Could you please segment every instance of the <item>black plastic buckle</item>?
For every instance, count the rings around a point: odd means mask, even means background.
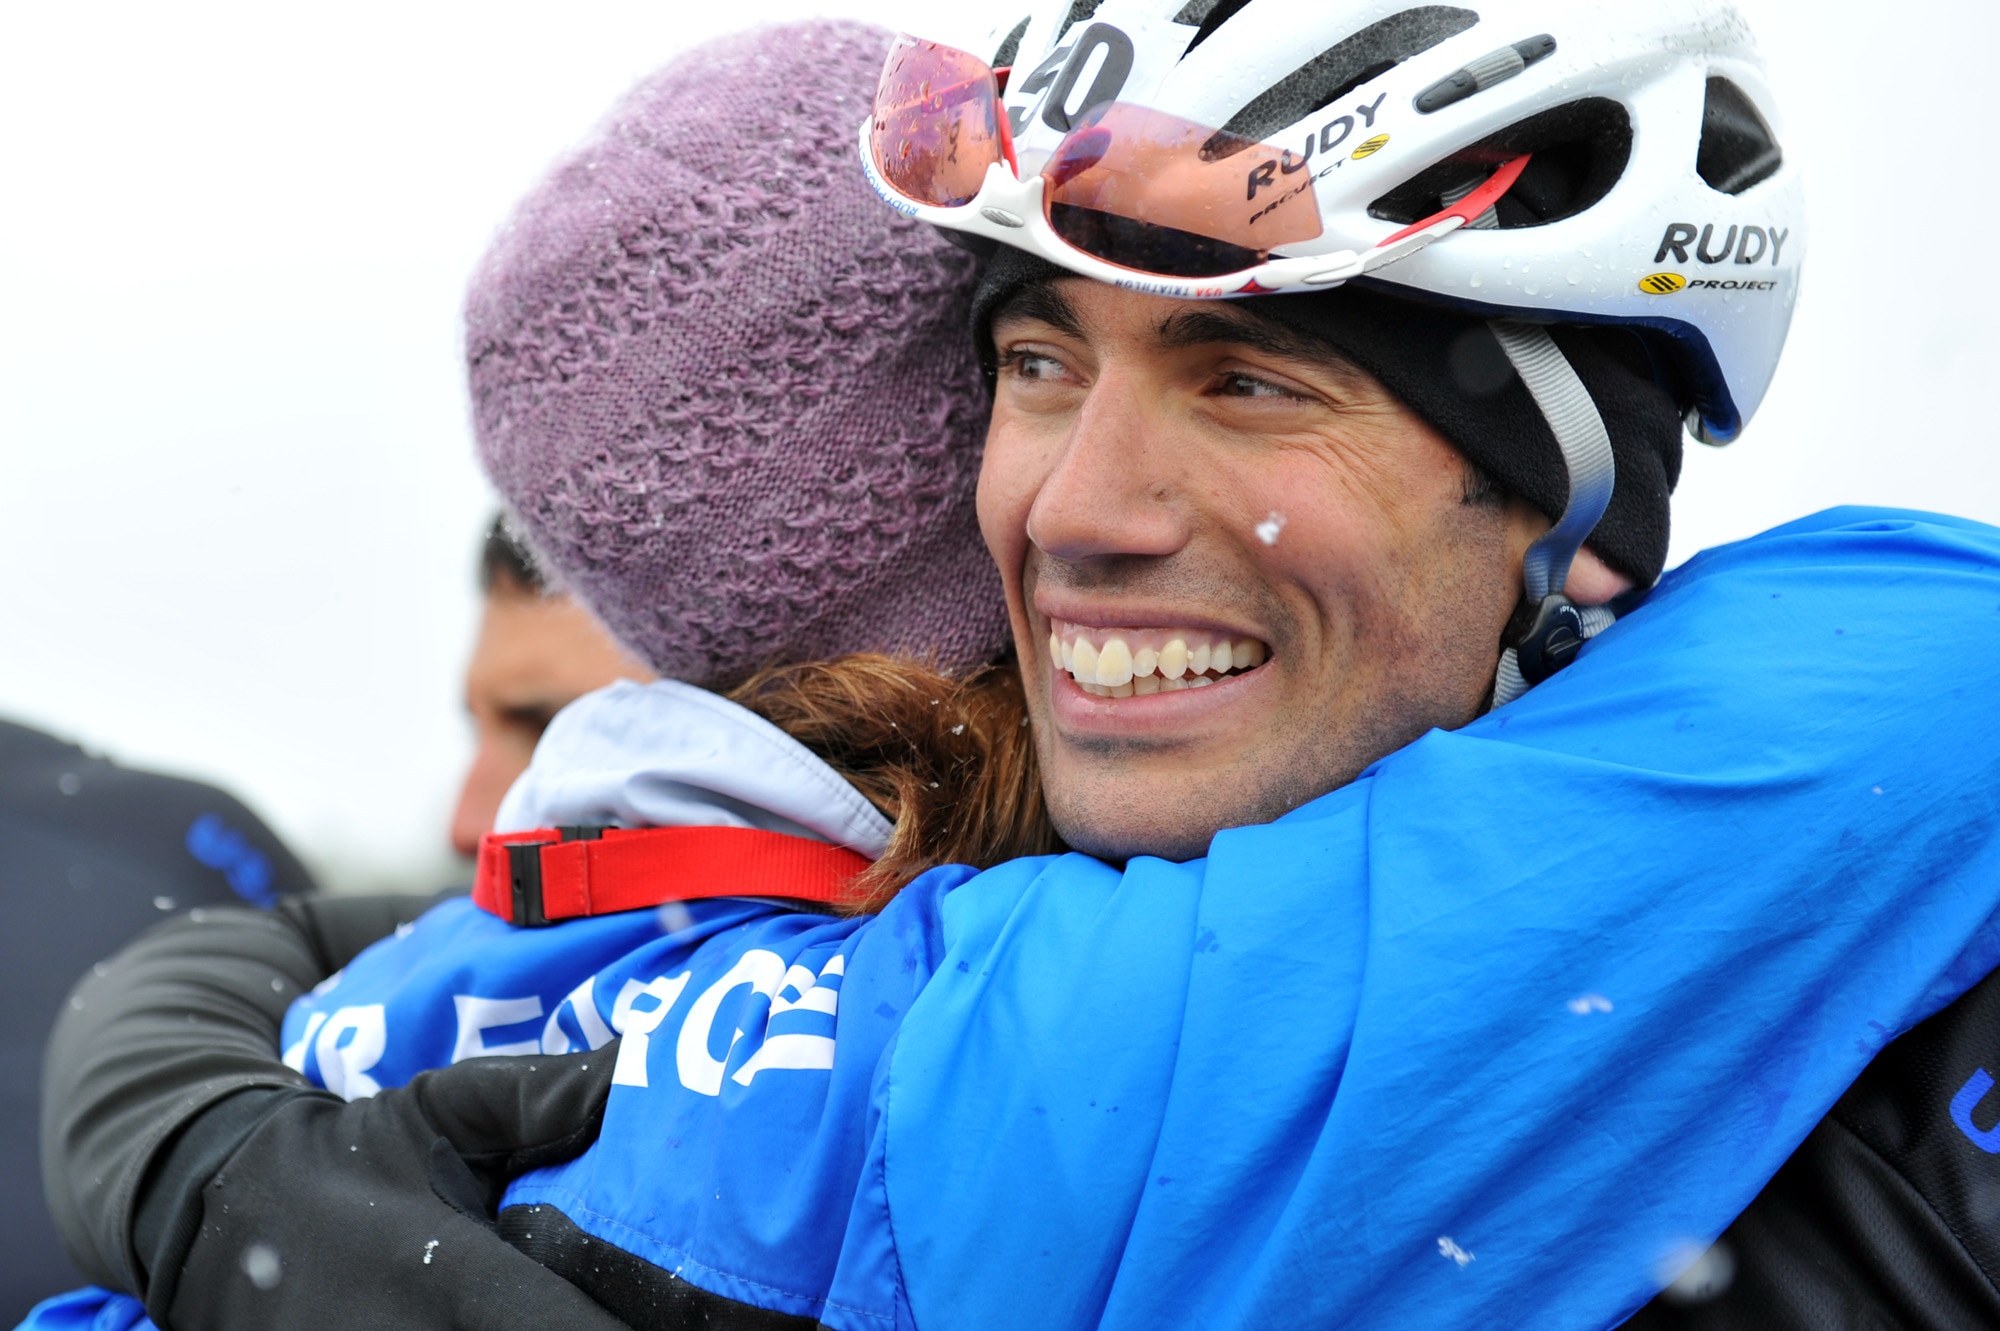
[[[1554,592],[1540,603],[1533,624],[1517,648],[1517,660],[1522,679],[1531,686],[1541,683],[1571,663],[1586,640],[1580,611],[1566,595]]]
[[[542,890],[540,854],[547,842],[508,844],[512,895],[511,922],[518,927],[542,927],[549,923],[544,914]]]
[[[537,842],[508,845],[512,898],[512,923],[520,927],[543,927],[553,922],[545,916],[540,856],[544,847],[560,843]],[[603,826],[573,825],[557,827],[561,843],[601,840]]]

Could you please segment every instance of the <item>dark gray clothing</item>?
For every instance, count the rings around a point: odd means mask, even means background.
[[[483,1331],[626,1331],[589,1293],[502,1238],[492,1214],[509,1177],[574,1154],[596,1136],[616,1059],[615,1047],[578,1056],[474,1059],[349,1104],[317,1088],[273,1058],[283,1014],[293,998],[434,902],[434,897],[300,899],[270,912],[207,909],[158,927],[80,984],[51,1039],[44,1153],[51,1198],[66,1241],[95,1282],[140,1296],[158,1325],[216,1331],[336,1331],[353,1325],[402,1331],[479,1327]]]
[[[197,911],[162,924],[78,983],[51,1036],[45,1065],[42,1143],[44,1183],[52,1216],[72,1257],[89,1281],[128,1292],[143,1289],[143,1270],[131,1245],[137,1197],[157,1153],[200,1111],[248,1087],[307,1088],[306,1078],[279,1063],[274,1052],[284,1011],[297,996],[337,970],[368,944],[422,913],[432,897],[300,898],[269,912],[226,907]]]
[[[230,795],[204,784],[124,767],[39,731],[0,721],[0,903],[7,915],[0,933],[0,1152],[0,1194],[13,1203],[0,1211],[0,1326],[12,1326],[36,1301],[78,1284],[44,1206],[37,1154],[38,1085],[44,1038],[77,976],[171,913],[199,906],[269,902],[313,889],[306,870],[252,812]]]

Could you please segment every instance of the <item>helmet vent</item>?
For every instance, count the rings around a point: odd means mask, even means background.
[[[1512,189],[1497,202],[1494,212],[1499,229],[1517,229],[1551,224],[1582,213],[1602,200],[1624,174],[1634,140],[1630,116],[1623,104],[1607,98],[1588,98],[1553,108],[1513,124],[1427,168],[1370,205],[1370,217],[1406,226],[1442,211],[1468,182],[1481,182],[1505,162],[1526,153],[1534,156]]]
[[[1190,21],[1198,21],[1200,26],[1186,48],[1186,52],[1191,52],[1217,30],[1224,23],[1249,4],[1251,0],[1189,0],[1180,13],[1190,16]],[[1196,20],[1192,17],[1198,10],[1200,17]]]
[[[1077,23],[1093,16],[1103,0],[1072,0],[1069,10],[1051,45],[1059,43],[1064,35]]]
[[[1031,20],[1025,17],[1014,27],[998,47],[990,64],[996,69],[1011,66],[1018,57],[1020,44]]]
[[[1719,193],[1739,195],[1776,174],[1783,165],[1783,153],[1769,127],[1743,90],[1725,77],[1709,77],[1697,166],[1701,178]]]
[[[1478,24],[1479,16],[1469,9],[1433,5],[1408,9],[1371,24],[1317,55],[1244,106],[1222,129],[1222,133],[1253,144],[1293,125],[1409,59]],[[1204,35],[1215,16],[1202,24]]]
[[[1220,0],[1187,0],[1186,4],[1176,13],[1172,21],[1177,24],[1200,27],[1217,5]]]

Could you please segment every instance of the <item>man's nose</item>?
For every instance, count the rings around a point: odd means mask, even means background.
[[[472,763],[466,774],[451,822],[450,832],[453,848],[459,855],[476,856],[482,836],[492,829],[500,805],[507,791],[525,767],[490,738],[482,737]]]
[[[1098,378],[1075,417],[1063,449],[1038,490],[1027,520],[1027,536],[1046,555],[1073,562],[1124,556],[1165,556],[1180,550],[1188,537],[1188,520],[1176,464],[1185,451],[1176,448],[1171,421],[1143,377],[1108,367]]]

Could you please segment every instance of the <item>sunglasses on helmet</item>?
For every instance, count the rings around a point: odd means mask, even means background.
[[[1311,173],[1288,152],[1135,104],[1113,100],[1085,110],[1037,172],[1022,178],[1002,97],[1006,73],[965,52],[905,35],[893,43],[859,144],[866,174],[884,200],[911,218],[1030,251],[1072,272],[1121,287],[1172,297],[1205,298],[1331,287],[1400,260],[1479,218],[1516,182],[1530,158],[1514,157],[1460,201],[1366,249],[1311,253],[1324,231]]]

